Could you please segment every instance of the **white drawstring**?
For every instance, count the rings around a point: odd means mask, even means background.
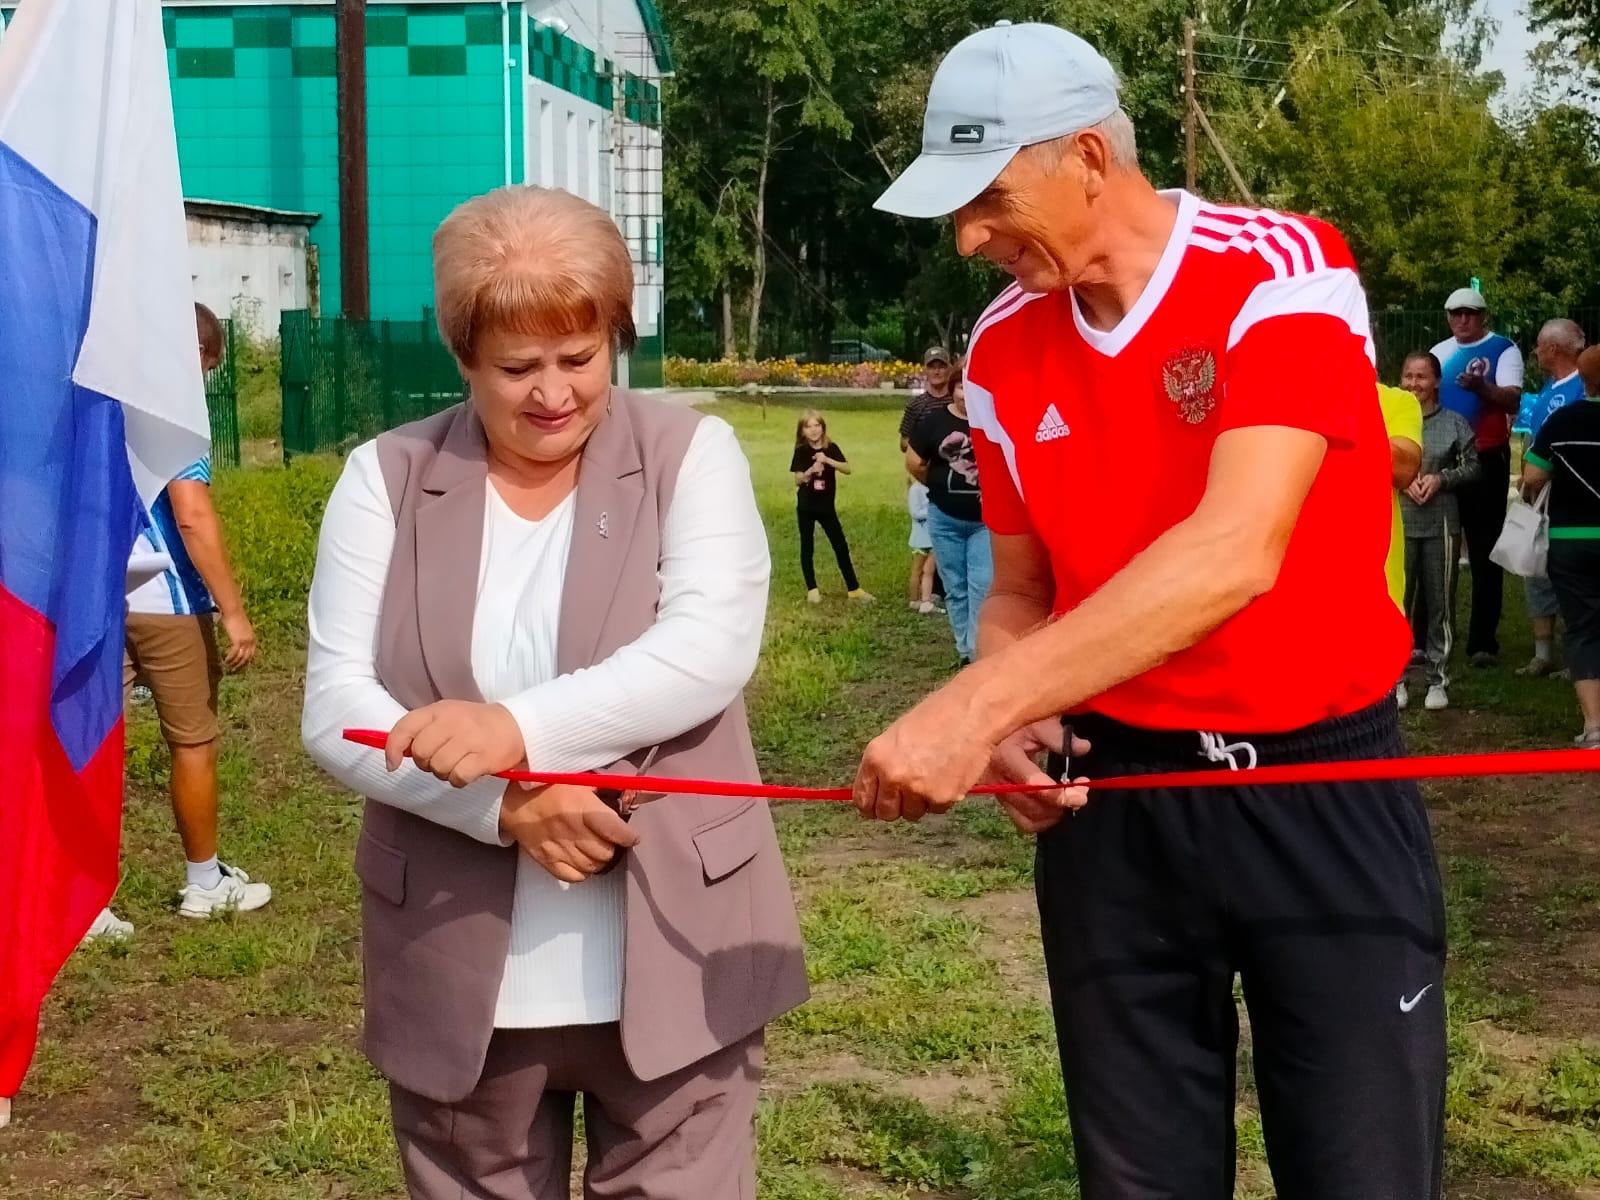
[[[1243,753],[1247,758],[1246,769],[1255,769],[1258,760],[1256,748],[1250,743],[1245,741],[1226,743],[1224,736],[1218,733],[1198,731],[1201,742],[1200,755],[1213,763],[1225,762],[1233,772],[1242,769],[1236,755]]]

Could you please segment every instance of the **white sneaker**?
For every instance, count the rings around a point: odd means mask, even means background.
[[[268,884],[252,882],[246,872],[224,863],[219,863],[222,879],[218,886],[207,890],[194,885],[185,886],[179,894],[180,902],[179,915],[187,918],[206,919],[218,913],[231,911],[244,912],[258,910],[272,899],[272,890]]]
[[[810,589],[807,593],[807,601],[812,604],[821,604],[821,595],[819,589]]]
[[[1448,708],[1449,700],[1446,689],[1440,685],[1432,685],[1428,690],[1425,701],[1425,708],[1430,711],[1436,711]]]
[[[920,603],[915,606],[918,612],[923,615],[927,615],[932,614],[938,611],[935,605],[930,601]]]
[[[114,941],[122,941],[131,938],[135,931],[132,924],[116,916],[109,908],[105,908],[96,917],[90,927],[81,940],[80,944],[89,944],[99,939]]]
[[[1408,707],[1409,701],[1409,693],[1407,683],[1403,681],[1398,683],[1395,689],[1395,699],[1399,709],[1404,710]]]

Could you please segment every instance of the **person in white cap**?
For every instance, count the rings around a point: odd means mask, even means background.
[[[1503,571],[1489,557],[1503,527],[1510,483],[1510,420],[1520,406],[1525,361],[1513,340],[1488,329],[1487,304],[1481,292],[1464,286],[1451,292],[1444,305],[1452,335],[1431,350],[1443,369],[1439,400],[1444,408],[1461,414],[1475,429],[1480,470],[1478,480],[1462,488],[1457,497],[1471,575],[1471,607],[1466,647],[1469,664],[1480,669],[1494,666],[1499,656],[1498,632],[1503,607]]]
[[[1036,891],[1082,1194],[1090,1200],[1154,1197],[1218,1200],[1232,1195],[1237,1018],[1232,984],[1242,981],[1268,1157],[1279,1194],[1307,1200],[1439,1196],[1445,1066],[1443,906],[1428,821],[1415,785],[1400,782],[1228,787],[1232,768],[1403,754],[1392,691],[1408,659],[1410,632],[1385,583],[1391,527],[1390,454],[1377,398],[1366,300],[1348,248],[1336,230],[1313,218],[1210,204],[1184,192],[1157,192],[1141,174],[1113,68],[1082,39],[1050,25],[1003,25],[974,34],[952,49],[931,83],[921,155],[877,203],[911,217],[953,214],[958,250],[986,257],[1014,278],[974,327],[965,383],[994,556],[994,586],[980,616],[979,660],[872,741],[856,778],[856,803],[866,817],[915,819],[950,807],[984,776],[1054,789],[1005,802],[1015,824],[1038,837]],[[1203,768],[1210,763],[1216,786],[1089,795],[1084,777]],[[1061,757],[1070,728],[1073,787]]]

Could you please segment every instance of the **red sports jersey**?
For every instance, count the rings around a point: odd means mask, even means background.
[[[1085,708],[1148,728],[1267,732],[1293,729],[1368,706],[1396,684],[1410,650],[1410,631],[1387,592],[1384,567],[1392,529],[1391,459],[1377,396],[1367,306],[1349,249],[1337,231],[1316,219],[1206,203],[1187,193],[1172,192],[1179,215],[1170,241],[1139,301],[1112,331],[1090,328],[1071,293],[1030,294],[1014,285],[1001,293],[975,326],[966,367],[966,394],[982,482],[984,519],[996,534],[1031,534],[1043,541],[1054,568],[1057,615],[1081,603],[1165,531],[1192,515],[1204,491],[1213,444],[1223,431],[1257,425],[1291,426],[1322,434],[1330,447],[1293,533],[1276,585],[1199,643],[1157,668],[1087,702]]]

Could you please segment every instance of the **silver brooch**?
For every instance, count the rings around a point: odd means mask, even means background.
[[[596,524],[596,528],[599,534],[603,538],[608,538],[608,513],[602,512]]]

